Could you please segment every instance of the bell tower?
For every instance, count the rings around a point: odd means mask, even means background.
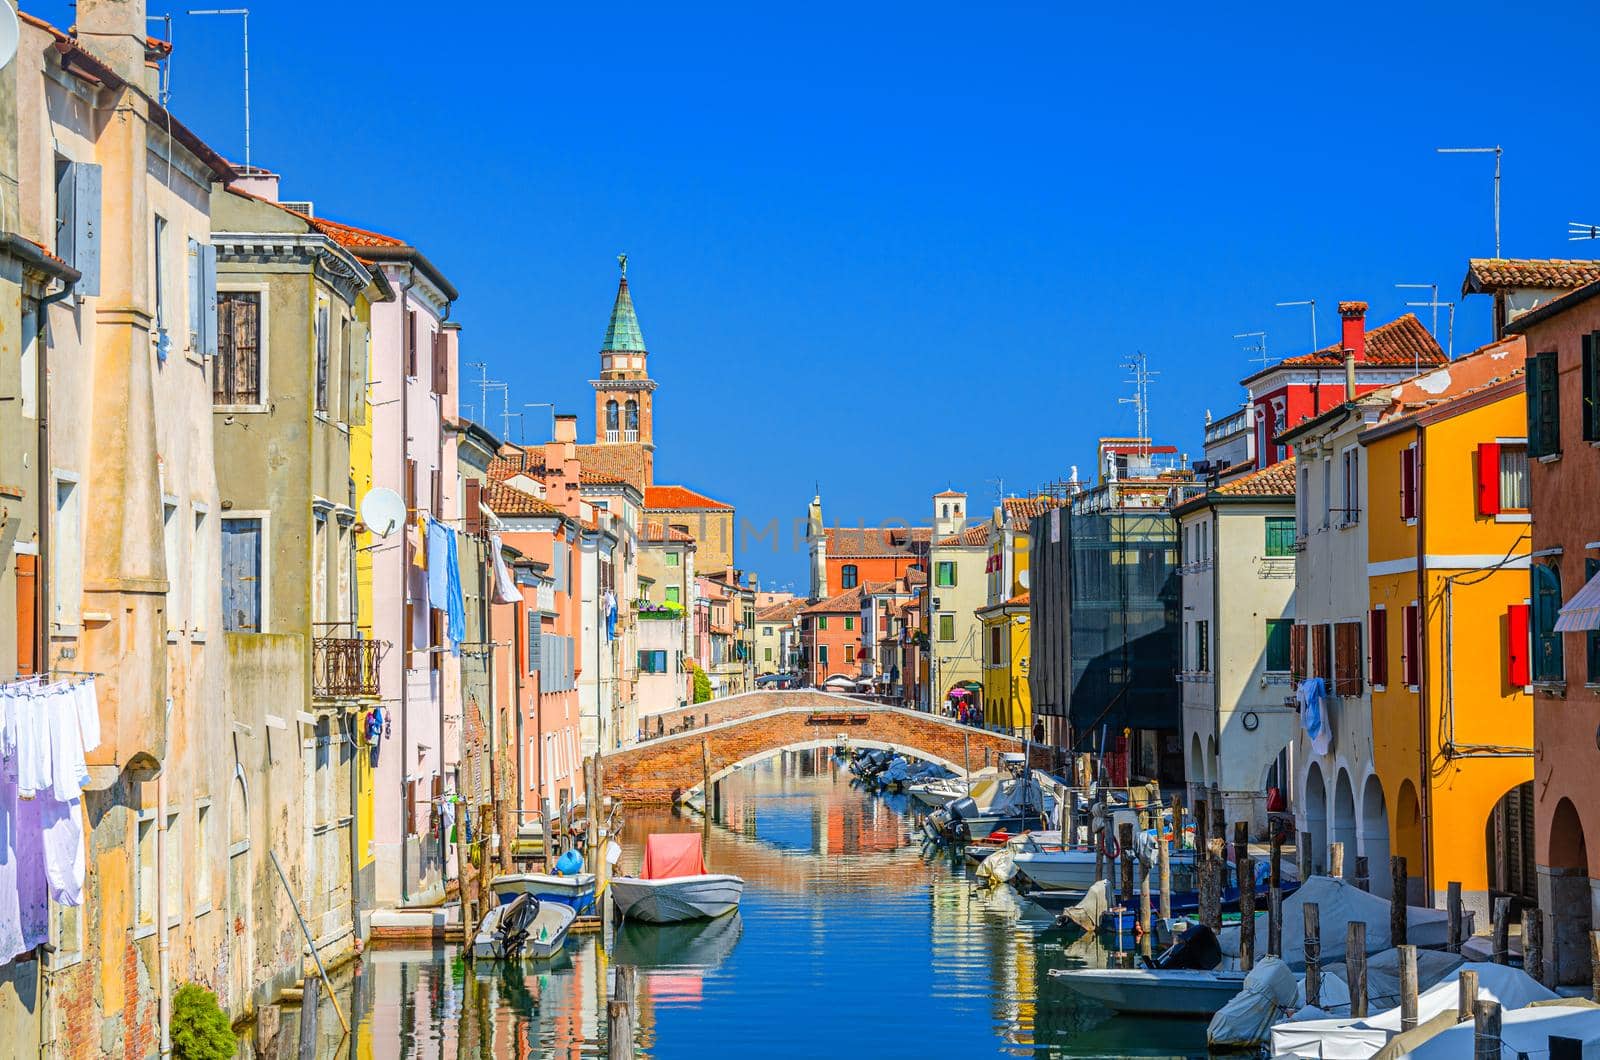
[[[627,254],[617,257],[622,274],[600,354],[601,378],[591,381],[596,393],[596,445],[642,445],[648,452],[653,451],[652,393],[657,384],[648,377],[648,356],[631,297],[627,276]]]

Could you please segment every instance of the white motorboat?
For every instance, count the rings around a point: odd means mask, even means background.
[[[530,894],[524,893],[516,896],[508,903],[494,907],[484,916],[473,942],[472,953],[476,959],[548,959],[561,950],[568,931],[578,915],[572,906],[557,902],[541,902]]]
[[[671,833],[648,836],[643,869],[638,877],[616,876],[609,882],[614,901],[623,918],[661,924],[719,917],[737,909],[742,898],[744,881],[736,875],[706,873],[698,833]]]
[[[1194,1017],[1213,1015],[1241,991],[1246,974],[1241,971],[1178,969],[1122,969],[1074,968],[1051,970],[1051,975],[1080,995],[1118,1012]]]
[[[1117,860],[1098,858],[1094,848],[1083,846],[1062,846],[1059,841],[1060,832],[1056,832],[1057,842],[1052,844],[1043,838],[1047,833],[1042,833],[1019,846],[1014,855],[1015,869],[1035,887],[1041,890],[1087,891],[1102,876],[1096,873],[1097,862],[1102,864],[1102,873],[1117,879]],[[1196,885],[1194,873],[1195,858],[1193,850],[1175,850],[1168,855],[1174,893],[1194,890]],[[1134,862],[1134,884],[1137,889],[1146,873],[1145,864],[1154,858],[1142,857]],[[1152,891],[1160,891],[1156,881],[1152,881]]]
[[[572,875],[537,873],[513,873],[497,875],[488,884],[500,904],[507,904],[519,894],[528,893],[539,899],[541,903],[569,904],[579,916],[589,913],[595,904],[596,878],[593,873],[580,872]]]

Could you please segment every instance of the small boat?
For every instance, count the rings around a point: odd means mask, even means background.
[[[1138,918],[1137,900],[1109,908],[1100,918],[1099,929],[1103,933],[1128,935],[1134,931]],[[1197,891],[1180,891],[1174,890],[1168,910],[1175,916],[1198,913],[1199,896]],[[1226,913],[1240,912],[1239,890],[1236,886],[1227,886],[1220,895],[1220,911]],[[1255,910],[1266,910],[1270,899],[1270,890],[1264,886],[1259,886],[1256,891]],[[1283,897],[1287,898],[1295,893],[1299,885],[1296,880],[1284,880],[1279,888]],[[1159,889],[1153,889],[1151,898],[1152,916],[1159,907]]]
[[[736,911],[731,915],[713,919],[663,925],[646,923],[636,920],[622,922],[616,931],[610,956],[615,963],[654,969],[709,969],[717,967],[731,954],[742,934],[742,919]]]
[[[1210,1017],[1241,991],[1247,972],[1219,969],[1223,955],[1215,935],[1202,924],[1189,927],[1150,967],[1125,969],[1095,968],[1052,969],[1050,975],[1077,993],[1117,1012],[1184,1017]]]
[[[563,904],[572,907],[577,915],[586,915],[594,909],[596,890],[596,878],[593,873],[579,872],[572,875],[537,873],[514,873],[498,875],[491,879],[489,886],[501,904],[507,904],[521,894],[529,894],[543,903]]]
[[[623,918],[661,924],[718,917],[737,909],[741,901],[744,882],[738,875],[706,873],[699,833],[668,833],[648,836],[642,874],[637,877],[616,876],[609,882],[614,901]]]
[[[483,918],[472,946],[472,953],[475,958],[505,960],[526,959],[543,960],[554,956],[562,947],[567,934],[578,913],[570,906],[555,902],[541,902],[531,894],[521,892],[505,904],[494,907]]]

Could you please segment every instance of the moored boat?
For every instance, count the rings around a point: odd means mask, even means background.
[[[481,922],[472,947],[473,957],[483,959],[549,959],[560,950],[577,913],[571,906],[555,902],[544,903],[526,892],[515,895],[508,903],[491,908]]]
[[[587,915],[595,907],[596,879],[594,873],[580,872],[572,875],[537,873],[514,873],[498,875],[491,880],[489,886],[500,904],[507,904],[520,894],[530,894],[542,903],[569,905],[577,915]]]
[[[718,917],[737,909],[741,901],[744,881],[736,875],[706,873],[698,833],[668,833],[648,836],[643,869],[638,877],[617,876],[610,881],[610,888],[619,913],[625,918],[660,924]]]

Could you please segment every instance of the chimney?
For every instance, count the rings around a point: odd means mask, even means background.
[[[1352,353],[1355,363],[1366,363],[1366,341],[1365,316],[1369,305],[1364,302],[1339,302],[1338,308],[1342,323],[1341,342],[1343,349]]]
[[[1355,401],[1356,395],[1356,382],[1355,359],[1354,353],[1347,349],[1344,354],[1345,400],[1348,404]]]
[[[576,442],[577,430],[577,415],[565,414],[555,416],[554,441],[565,444]]]
[[[243,191],[272,203],[279,203],[279,174],[265,170],[258,166],[252,166],[248,171],[239,165],[236,169],[237,175],[232,185]]]
[[[87,51],[103,59],[128,84],[140,88],[146,85],[146,0],[77,0],[75,36]]]

